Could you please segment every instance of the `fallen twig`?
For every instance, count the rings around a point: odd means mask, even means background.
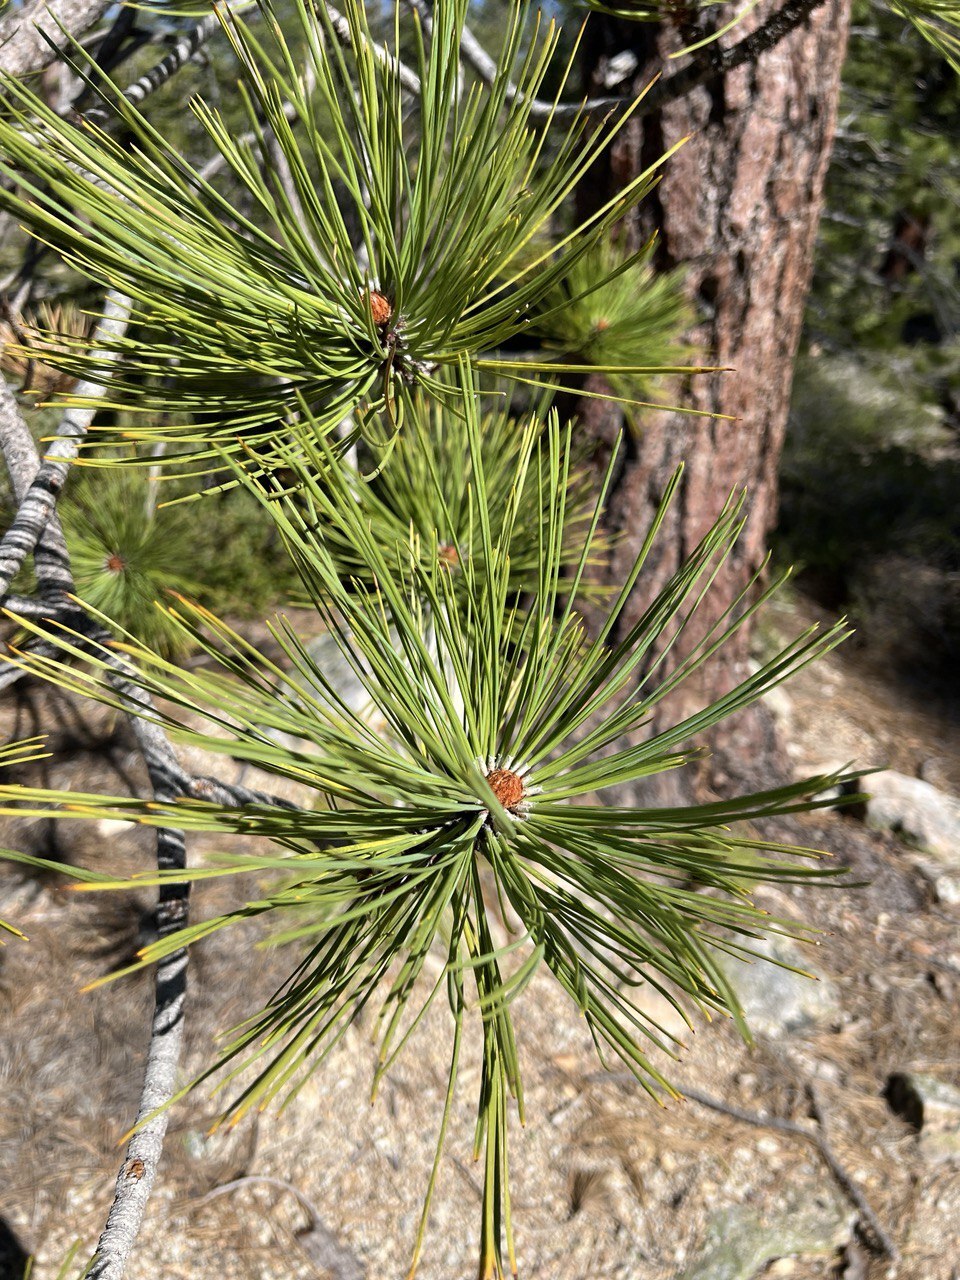
[[[694,1088],[680,1087],[679,1092],[689,1100],[740,1122],[801,1138],[815,1146],[843,1193],[859,1213],[861,1229],[874,1251],[895,1261],[899,1259],[899,1250],[860,1190],[833,1150],[826,1133],[822,1106],[815,1085],[807,1081],[806,1091],[811,1104],[811,1111],[818,1127],[812,1130],[796,1122],[772,1115],[751,1112],[725,1102]]]
[[[866,1234],[871,1235],[882,1253],[895,1262],[900,1258],[898,1248],[880,1222],[876,1214],[834,1152],[828,1138],[823,1105],[817,1087],[811,1080],[805,1085],[812,1113],[818,1125],[817,1145],[821,1155],[841,1189],[855,1206],[861,1217],[861,1225],[867,1228]]]
[[[351,1249],[341,1243],[334,1233],[327,1227],[314,1205],[293,1183],[277,1178],[264,1175],[245,1175],[216,1187],[195,1201],[191,1208],[197,1208],[220,1196],[252,1184],[262,1184],[287,1192],[295,1197],[310,1219],[310,1225],[306,1232],[298,1233],[298,1242],[316,1265],[335,1280],[364,1280],[367,1271]]]

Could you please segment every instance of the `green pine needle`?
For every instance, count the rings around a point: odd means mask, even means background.
[[[956,0],[892,0],[890,9],[911,23],[930,44],[944,57],[955,72],[960,76],[960,3]]]
[[[181,571],[192,560],[196,536],[180,511],[154,508],[151,480],[140,470],[123,468],[83,481],[60,508],[78,598],[146,645],[169,657],[186,652],[184,634],[156,604],[179,594],[197,594],[201,587]]]
[[[91,122],[71,125],[23,85],[7,77],[0,88],[0,172],[12,181],[0,187],[0,203],[86,276],[133,299],[133,326],[109,346],[123,357],[102,403],[137,413],[127,438],[171,445],[166,461],[202,460],[272,439],[308,404],[316,430],[327,434],[349,414],[391,408],[400,389],[412,383],[431,388],[434,371],[468,356],[512,378],[513,365],[496,357],[496,349],[529,326],[533,311],[649,190],[665,157],[631,181],[596,214],[538,255],[528,249],[548,231],[578,182],[630,113],[593,130],[583,116],[560,128],[552,117],[535,124],[530,109],[553,71],[559,32],[547,22],[525,43],[529,6],[518,5],[507,23],[492,85],[461,84],[458,53],[468,0],[438,0],[429,41],[415,23],[413,64],[420,91],[413,99],[393,53],[400,46],[399,17],[386,55],[375,44],[360,0],[345,4],[346,35],[323,2],[295,0],[283,23],[266,0],[259,28],[224,10],[223,27],[240,67],[240,90],[254,141],[240,140],[213,108],[196,99],[191,107],[233,184],[203,177],[115,89],[89,83],[127,136],[122,143]],[[107,351],[61,337],[46,357],[57,368],[98,382],[107,374]],[[542,378],[548,358],[525,365],[524,375]],[[273,155],[280,154],[289,179],[281,182]],[[75,49],[76,71],[84,73],[82,51]]]
[[[338,462],[372,539],[391,563],[398,555],[438,556],[447,564],[454,587],[462,579],[461,560],[471,561],[475,575],[484,571],[483,531],[476,519],[469,428],[452,381],[447,379],[443,399],[402,393],[403,425],[387,464],[370,476],[362,452],[354,467]],[[493,541],[499,544],[506,521],[510,523],[508,554],[512,594],[537,586],[541,553],[540,532],[545,516],[541,503],[552,500],[525,463],[530,433],[543,430],[535,413],[520,421],[510,413],[507,398],[497,398],[481,419],[478,435],[487,500],[486,516]],[[285,466],[282,448],[260,479],[264,492],[276,487],[277,498],[290,499],[303,511],[306,522],[338,564],[341,578],[369,581],[375,574],[350,531],[328,513],[326,461],[312,454],[317,470],[309,468],[310,452],[300,452],[296,469]],[[598,563],[608,543],[592,526],[596,502],[594,480],[584,461],[575,454],[568,470],[564,528],[556,550],[563,567],[577,565],[586,537],[591,537],[590,564]],[[584,582],[584,592],[599,596],[604,592],[597,582]],[[310,414],[304,413],[301,428],[310,426]],[[517,475],[524,477],[515,493]]]
[[[655,273],[652,266],[653,241],[635,254],[626,255],[609,238],[579,259],[542,300],[532,320],[533,329],[548,346],[560,352],[562,360],[614,371],[606,376],[612,390],[626,401],[654,393],[657,379],[643,375],[642,366],[675,367],[691,357],[691,349],[677,338],[691,325],[693,316],[683,290],[682,271]]]
[[[131,638],[121,646],[162,708],[158,718],[185,745],[226,754],[311,789],[316,806],[299,810],[263,803],[236,809],[190,799],[169,803],[0,787],[4,812],[116,818],[255,838],[248,853],[219,856],[211,866],[118,879],[72,870],[92,890],[261,872],[277,883],[239,910],[196,923],[147,947],[133,968],[260,915],[274,920],[274,942],[296,945],[300,956],[288,980],[267,1005],[231,1032],[217,1062],[202,1074],[237,1088],[222,1113],[231,1121],[278,1098],[289,1099],[332,1050],[355,1013],[370,1001],[380,1005],[379,1078],[421,1024],[424,1011],[445,988],[453,1020],[451,1082],[439,1141],[445,1133],[465,1018],[479,1016],[484,1034],[476,1143],[485,1160],[480,1275],[501,1277],[512,1256],[507,1160],[508,1099],[524,1105],[513,1014],[536,971],[551,972],[586,1022],[604,1062],[618,1058],[653,1097],[673,1092],[657,1060],[676,1052],[676,1040],[647,1014],[637,992],[655,989],[685,1016],[731,1015],[746,1035],[742,1012],[722,965],[726,953],[752,955],[763,932],[807,930],[757,909],[750,894],[762,882],[819,882],[832,871],[810,862],[813,851],[770,844],[749,834],[751,820],[817,807],[840,776],[817,777],[761,794],[678,809],[638,809],[603,802],[604,793],[693,760],[697,738],[842,640],[845,627],[803,633],[729,694],[652,736],[643,736],[653,708],[725,644],[776,588],[752,600],[753,587],[668,675],[665,660],[681,632],[696,632],[700,602],[738,539],[742,502],[736,498],[622,640],[608,643],[677,486],[673,480],[640,554],[597,637],[588,636],[575,608],[594,540],[585,537],[576,565],[561,567],[571,443],[556,421],[525,427],[509,492],[491,493],[482,438],[482,412],[464,361],[461,405],[472,481],[465,499],[472,535],[456,572],[418,532],[387,547],[371,533],[365,510],[326,443],[308,431],[276,448],[297,482],[280,498],[257,460],[236,465],[240,479],[270,508],[316,609],[378,714],[381,731],[349,705],[284,618],[270,628],[284,660],[277,664],[202,608],[179,602],[166,615],[209,660],[186,671]],[[117,704],[105,677],[105,650],[78,664],[84,649],[64,630],[56,638],[66,658],[22,657],[27,668],[71,690]],[[518,609],[508,556],[530,476],[539,494],[538,563],[527,612]],[[345,583],[336,552],[316,533],[317,514],[353,543],[369,574]],[[426,977],[425,961],[433,950],[446,958],[440,980]]]

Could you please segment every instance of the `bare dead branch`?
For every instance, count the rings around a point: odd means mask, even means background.
[[[166,1105],[174,1095],[183,1030],[183,1007],[186,991],[187,953],[181,949],[164,958],[157,967],[155,1008],[136,1128],[117,1180],[115,1196],[90,1274],[100,1280],[120,1280],[136,1236],[156,1173],[167,1124]],[[69,464],[95,410],[68,410],[61,424],[61,434],[50,453],[65,442],[52,463],[49,456],[41,462],[13,394],[4,382],[0,388],[0,443],[20,505],[11,531],[20,530],[15,552],[35,550],[38,574],[76,615],[85,618],[81,609],[67,599],[74,587],[67,550],[55,508]],[[154,798],[161,803],[174,801],[181,791],[182,772],[167,736],[155,722],[141,718],[144,707],[151,709],[147,693],[136,683],[135,675],[119,657],[108,675],[126,708],[148,771]],[[158,936],[168,936],[188,922],[189,884],[173,883],[160,886],[156,916]],[[171,827],[157,830],[157,869],[176,870],[186,867],[184,833]],[[129,311],[126,299],[109,296],[99,331],[100,337],[122,331]],[[103,389],[90,386],[84,393],[98,396]],[[98,643],[104,635],[94,624]]]
[[[374,53],[378,60],[396,73],[402,85],[409,92],[419,96],[421,89],[419,77],[398,58],[394,57],[387,49],[375,44]],[[350,23],[333,5],[327,4],[326,9],[334,31],[338,39],[346,48],[352,43]]]
[[[215,11],[185,31],[165,56],[138,79],[125,88],[122,95],[127,102],[136,107],[170,80],[183,66],[187,64],[217,31],[221,29],[224,19]],[[231,6],[231,13],[239,13],[252,6],[253,0],[240,0]],[[88,117],[94,116],[96,112],[87,112]]]
[[[134,1243],[158,1167],[167,1124],[167,1105],[175,1094],[182,1037],[188,956],[183,948],[162,959],[157,966],[155,1007],[141,1097],[133,1133],[118,1176],[113,1203],[89,1275],[100,1280],[120,1280]],[[152,704],[124,662],[118,657],[116,666],[108,675],[127,710],[147,769],[155,801],[172,804],[192,781],[181,769],[167,737],[157,724],[142,717],[143,708],[152,709]],[[157,937],[169,936],[188,923],[189,883],[171,883],[160,886],[156,911]],[[159,870],[181,870],[187,865],[183,831],[166,827],[157,829],[157,865]],[[61,568],[64,579],[72,579],[68,559]],[[96,627],[98,643],[109,638]],[[58,522],[55,511],[45,533]],[[74,614],[85,619],[81,609],[73,604]]]
[[[181,1051],[188,957],[185,949],[180,949],[161,959],[157,966],[155,1003],[148,1053],[135,1130],[129,1142],[117,1179],[114,1199],[88,1276],[101,1280],[121,1280],[156,1176],[168,1121],[167,1106],[176,1092],[178,1065]],[[170,785],[170,776],[181,773],[171,748],[162,731],[131,714],[131,718],[148,771],[155,801],[173,803],[181,791]],[[169,936],[188,923],[189,883],[165,883],[160,887],[156,913],[157,937]],[[157,865],[159,870],[182,870],[186,864],[184,833],[174,828],[157,829]],[[117,686],[122,690],[127,682],[118,677]],[[136,686],[130,691],[135,699]]]
[[[134,106],[138,106],[149,96],[156,91],[189,61],[222,25],[215,11],[193,26],[181,37],[170,51],[147,72],[124,90],[123,97]]]
[[[531,118],[535,120],[550,118],[561,119],[587,112],[606,112],[625,109],[629,100],[621,96],[599,97],[577,102],[556,104],[538,99],[528,100],[515,84],[509,82],[506,94],[508,101],[528,102]],[[489,85],[493,83],[498,74],[496,61],[483,47],[470,28],[465,25],[462,30],[460,48],[463,62],[471,68],[483,83]],[[417,14],[425,30],[429,33],[432,28],[432,15],[426,0],[406,0],[409,8]]]
[[[634,112],[635,118],[649,116],[701,86],[757,59],[802,23],[825,0],[788,0],[785,4],[757,29],[729,48],[719,49],[712,46],[698,51],[691,63],[671,75],[661,79],[648,91]],[[537,98],[529,102],[531,119],[553,118],[559,120],[583,113],[615,112],[626,109],[633,99],[630,93],[616,96],[587,98],[579,102],[554,104]],[[468,27],[464,26],[461,39],[461,56],[484,83],[491,84],[497,75],[497,63]],[[415,12],[428,32],[433,21],[427,0],[405,0],[409,8]],[[511,83],[506,91],[509,100],[524,100],[522,93]]]
[[[761,55],[774,47],[808,18],[826,0],[788,0],[785,4],[755,30],[732,46],[718,50],[711,46],[699,51],[694,60],[679,71],[658,81],[640,104],[637,114],[642,117],[655,113],[698,88],[727,74],[745,64],[756,62]]]

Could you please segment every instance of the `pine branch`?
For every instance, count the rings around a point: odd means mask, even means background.
[[[730,552],[741,528],[739,506],[733,501],[628,639],[608,650],[604,645],[663,518],[656,523],[598,640],[587,642],[577,632],[568,577],[554,550],[564,543],[564,483],[570,469],[570,443],[552,420],[538,461],[540,486],[538,511],[544,509],[548,495],[553,509],[541,532],[537,570],[537,614],[531,614],[530,652],[517,642],[514,610],[510,606],[509,549],[522,506],[513,499],[495,540],[491,530],[491,506],[480,450],[480,418],[466,348],[499,345],[480,342],[478,335],[507,333],[514,321],[493,313],[486,326],[463,327],[462,348],[455,350],[469,428],[468,449],[484,546],[484,565],[474,573],[474,562],[463,561],[464,588],[451,586],[453,571],[433,539],[428,562],[402,562],[396,575],[366,525],[348,481],[334,465],[322,431],[281,443],[281,457],[294,473],[299,491],[323,480],[310,502],[344,529],[366,565],[373,567],[385,607],[359,591],[344,594],[343,573],[305,519],[303,504],[279,502],[272,488],[264,487],[257,496],[271,508],[309,588],[315,582],[324,589],[313,600],[338,638],[337,643],[393,731],[378,742],[370,728],[342,702],[331,675],[312,666],[310,656],[292,635],[280,643],[289,663],[343,707],[345,715],[315,716],[308,701],[276,683],[281,671],[274,662],[269,680],[258,679],[253,660],[238,662],[241,680],[233,680],[229,655],[223,653],[222,680],[210,683],[220,694],[210,709],[211,718],[239,728],[239,757],[299,780],[314,778],[315,790],[348,801],[310,814],[312,826],[299,814],[279,813],[276,799],[210,778],[193,778],[183,770],[163,727],[172,721],[161,717],[146,688],[166,700],[173,681],[189,684],[192,675],[164,662],[160,674],[148,647],[138,650],[142,677],[114,647],[92,611],[68,600],[74,582],[55,507],[70,463],[89,424],[69,423],[62,454],[41,463],[16,431],[8,432],[21,503],[13,531],[12,560],[21,563],[33,548],[44,594],[64,600],[57,619],[67,637],[59,642],[72,655],[96,660],[96,677],[58,667],[66,685],[89,690],[128,711],[148,771],[154,805],[145,796],[121,797],[116,803],[151,823],[168,823],[182,796],[209,803],[181,806],[183,824],[196,829],[236,830],[246,835],[273,834],[298,855],[295,867],[307,869],[302,894],[296,897],[297,913],[312,901],[321,907],[318,927],[326,929],[330,904],[350,904],[343,932],[344,985],[331,984],[320,965],[304,979],[317,993],[319,1019],[329,1012],[331,1029],[371,997],[374,983],[403,952],[404,936],[389,905],[397,894],[406,898],[402,907],[418,925],[415,947],[406,954],[404,974],[386,999],[397,1003],[398,1014],[388,1025],[381,1049],[381,1062],[388,1062],[390,1046],[430,948],[453,918],[448,964],[455,1015],[458,1054],[465,975],[475,978],[480,1005],[490,1014],[484,1018],[484,1074],[479,1122],[487,1144],[482,1274],[501,1274],[500,1222],[510,1241],[509,1200],[505,1192],[507,1095],[522,1097],[515,1043],[506,1006],[543,960],[589,1021],[592,1034],[619,1055],[651,1093],[670,1087],[646,1055],[643,1036],[668,1051],[621,992],[619,969],[643,975],[650,964],[701,1009],[728,1009],[739,1018],[738,1006],[715,966],[709,949],[714,929],[734,928],[747,933],[757,915],[743,900],[743,885],[764,873],[775,880],[823,873],[755,855],[754,842],[724,836],[730,821],[815,805],[828,780],[822,778],[731,804],[657,815],[666,831],[650,830],[648,814],[566,802],[607,787],[679,765],[688,757],[680,747],[729,713],[747,705],[841,636],[840,628],[822,640],[803,635],[731,694],[637,746],[610,748],[649,720],[649,709],[699,666],[741,625],[723,618],[676,671],[631,700],[619,696],[648,651],[665,637],[664,656],[699,604],[704,582],[709,583]],[[157,842],[159,953],[148,952],[139,963],[158,963],[156,1001],[146,1070],[136,1126],[118,1177],[115,1196],[93,1265],[95,1280],[120,1280],[141,1224],[162,1152],[168,1103],[174,1095],[184,1016],[186,960],[179,931],[187,923],[188,885],[198,871],[186,868],[183,833],[161,827]],[[491,936],[477,865],[484,855],[497,876],[498,894],[517,912],[531,945],[522,968],[504,980]],[[438,11],[436,44],[430,61],[420,60],[424,104],[438,103],[456,127],[459,106],[458,63],[462,28],[450,25],[448,11]],[[379,52],[365,26],[365,58],[358,59],[367,89],[378,81],[384,57],[390,60],[389,103],[397,108],[389,120],[402,174],[407,174],[399,96],[409,88],[400,65],[387,51]],[[251,1023],[249,1038],[257,1056],[265,1046],[299,1034],[296,1023],[301,1016],[298,994],[287,1002],[283,996],[258,1016],[269,1037]],[[341,293],[338,273],[333,272],[334,296],[356,311],[368,331],[373,329],[373,293],[369,282],[354,281]],[[278,1091],[287,1064],[278,1055],[234,1108],[235,1114]],[[284,138],[282,98],[300,98],[301,81],[293,75],[275,95],[263,94],[264,119]],[[278,727],[315,744],[316,752],[284,763],[268,730]],[[152,297],[153,279],[126,276],[122,252],[102,281],[123,284],[138,299]],[[425,192],[422,204],[414,204],[422,261],[432,263],[428,248],[434,217]],[[353,191],[362,212],[371,148],[357,146]],[[476,159],[465,195],[482,196],[498,177]],[[490,110],[477,155],[485,159],[492,147],[503,146],[501,127]],[[367,244],[392,242],[395,220],[370,216]],[[318,78],[335,121],[341,82],[324,81],[322,59]],[[533,103],[543,76],[521,79],[529,94],[510,84],[516,102]],[[669,869],[656,890],[632,874],[639,866]],[[560,180],[553,194],[539,195],[543,223],[565,195]],[[182,356],[183,331],[175,326],[168,354],[173,372]],[[371,138],[382,118],[381,97],[368,93]],[[526,433],[521,473],[532,460],[539,441],[531,427]],[[151,197],[142,204],[144,239],[153,233],[154,203]],[[196,635],[208,633],[217,623],[200,611],[190,624]],[[252,275],[246,285],[255,318],[264,301]],[[423,633],[422,599],[431,601],[431,650]],[[187,697],[173,704],[191,708],[206,685],[206,672]],[[325,53],[343,36],[334,28],[339,15],[331,9]],[[600,938],[593,966],[587,946],[568,946],[567,933],[576,941]],[[338,856],[313,857],[310,843],[325,839]],[[589,544],[581,551],[574,574],[577,583],[591,561]],[[225,228],[215,225],[204,244],[213,257]],[[493,103],[500,107],[506,89],[504,73],[494,79]],[[70,163],[81,174],[91,153],[78,146]],[[345,226],[340,237],[340,267],[353,253]],[[195,289],[177,318],[188,318],[204,293]],[[524,112],[513,112],[516,138],[526,144]],[[728,896],[718,901],[687,886],[715,886]],[[257,910],[283,909],[282,889],[275,898],[256,904]],[[125,217],[132,203],[128,188],[119,188],[118,203]],[[68,190],[64,200],[69,216],[85,206]],[[86,210],[94,227],[99,190],[90,178],[94,198]],[[56,642],[57,629],[40,628],[40,643]],[[278,1051],[292,1061],[299,1048],[292,1039]],[[609,710],[602,727],[588,727],[588,716],[598,718],[605,707]],[[103,223],[108,253],[115,252],[110,238],[116,224]],[[453,199],[461,190],[452,182],[436,189]],[[88,252],[86,225],[78,237],[80,255]],[[371,847],[361,850],[351,839],[358,830]],[[501,251],[505,262],[518,250],[505,240]],[[48,793],[55,804],[70,803],[68,793]],[[601,212],[610,223],[619,212],[619,204]],[[303,207],[309,210],[314,192],[304,187]],[[342,630],[332,613],[332,600],[343,615]],[[244,472],[238,478],[255,488],[256,477]],[[122,386],[122,377],[107,370],[103,376]],[[475,270],[490,270],[488,251]],[[600,519],[599,508],[591,519],[591,539]],[[531,172],[545,138],[541,140],[530,160]],[[290,235],[298,245],[303,235],[296,225]],[[243,714],[230,714],[234,695]],[[558,748],[578,734],[564,756]],[[51,128],[55,138],[62,123],[54,117]],[[417,869],[416,883],[408,883],[411,865]],[[41,169],[55,190],[58,178]],[[241,162],[223,133],[230,157]],[[494,272],[495,298],[503,287]],[[383,397],[387,413],[392,405],[388,390]],[[530,236],[538,225],[528,212]],[[369,839],[370,823],[376,825],[377,839]],[[348,762],[363,760],[362,774]],[[189,728],[181,721],[180,730],[189,742]],[[242,307],[233,333],[241,332]],[[513,299],[501,303],[506,316]],[[419,283],[410,272],[409,290]],[[276,434],[275,417],[266,424]],[[469,648],[478,634],[483,644]],[[151,175],[166,171],[157,163]],[[505,55],[501,67],[514,65]],[[135,111],[124,118],[137,123]],[[404,402],[413,413],[413,397]],[[398,267],[401,286],[408,283]]]

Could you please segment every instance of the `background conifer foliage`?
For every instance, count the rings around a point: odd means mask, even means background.
[[[309,0],[107,10],[105,5],[50,5],[62,57],[36,38],[29,5],[0,22],[0,188],[5,306],[0,440],[9,475],[0,552],[0,592],[10,627],[0,689],[31,676],[128,717],[150,786],[134,796],[0,785],[0,813],[136,823],[156,834],[156,870],[136,875],[65,865],[11,847],[6,859],[69,876],[84,893],[155,887],[159,897],[151,940],[113,979],[155,967],[156,1003],[142,1096],[90,1276],[118,1280],[130,1256],[158,1169],[169,1112],[185,1093],[217,1078],[224,1122],[293,1097],[366,1007],[379,1009],[374,1086],[416,1038],[434,1001],[449,1006],[449,1084],[410,1269],[430,1246],[430,1210],[470,1023],[480,1028],[475,1155],[484,1169],[477,1251],[480,1278],[517,1273],[508,1161],[510,1129],[525,1117],[520,1052],[524,988],[546,969],[587,1024],[604,1065],[618,1061],[655,1100],[668,1099],[676,1038],[653,1022],[636,993],[654,988],[687,1020],[725,1014],[750,1035],[723,961],[753,955],[765,933],[815,932],[815,897],[808,925],[769,916],[751,897],[764,883],[822,883],[836,872],[815,851],[770,843],[756,821],[819,806],[858,775],[833,773],[756,792],[668,807],[635,804],[639,786],[699,760],[705,738],[845,637],[845,625],[803,633],[739,679],[725,665],[780,582],[754,550],[750,497],[697,455],[683,468],[684,432],[645,477],[646,504],[623,505],[665,420],[719,433],[731,423],[727,405],[699,396],[727,354],[690,336],[689,282],[655,240],[662,177],[686,145],[650,124],[717,76],[768,54],[820,6],[791,0],[741,32],[707,12],[623,6],[566,31],[525,2],[507,5],[489,52],[468,27],[468,0],[410,0],[390,9]],[[242,957],[244,923],[262,919],[291,958],[288,980],[226,1036],[206,1071],[183,1087],[178,1072],[191,948],[227,930]],[[671,28],[688,60],[656,83],[645,71],[614,91],[598,71],[581,102],[578,70],[602,23]],[[238,909],[190,920],[190,886],[256,872],[263,892]],[[954,10],[939,3],[897,8],[955,57]],[[198,751],[255,770],[256,788],[187,770]],[[198,76],[194,55],[206,48],[230,94],[163,92]],[[243,851],[187,863],[195,832],[239,837]],[[5,745],[0,763],[12,767],[44,755],[43,737]],[[686,521],[691,495],[709,490],[709,517]],[[597,182],[627,147],[629,175]],[[0,925],[18,947],[27,945],[13,917]],[[299,787],[297,805],[273,792]]]

